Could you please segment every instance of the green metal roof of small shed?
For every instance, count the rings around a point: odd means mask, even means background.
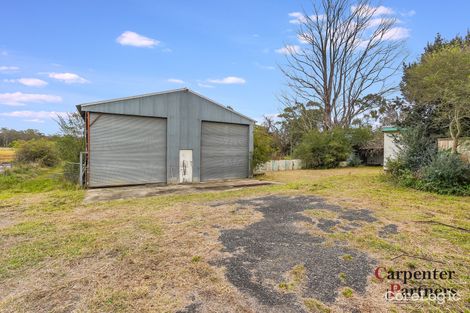
[[[398,127],[393,127],[389,126],[391,127],[384,127],[382,128],[382,132],[399,132],[400,130],[400,128]]]

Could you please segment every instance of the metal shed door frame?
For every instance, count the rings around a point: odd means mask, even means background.
[[[87,156],[87,187],[92,188],[106,187],[129,186],[134,185],[157,184],[166,184],[168,175],[168,119],[165,117],[152,116],[138,115],[132,114],[108,113],[87,111],[88,122],[87,129],[87,149],[88,147]],[[156,119],[165,120],[165,145],[164,149],[165,153],[164,163],[165,179],[164,181],[155,181],[140,183],[120,184],[93,186],[91,184],[91,162],[93,151],[91,151],[91,138],[93,137],[92,132],[92,124],[99,119],[103,115],[125,116],[134,117],[142,117],[152,119],[152,118]],[[92,120],[92,115],[95,114],[99,116]]]
[[[219,178],[207,179],[203,179],[203,165],[202,167],[203,161],[203,124],[205,123],[224,124],[230,125],[243,126],[247,128],[247,164],[247,169],[246,167],[247,172],[245,178],[251,177],[250,176],[250,126],[249,124],[239,123],[221,122],[217,121],[205,120],[201,120],[200,127],[200,167],[199,165],[200,172],[199,174],[201,182],[214,180],[237,179],[238,179],[238,177],[228,178]]]

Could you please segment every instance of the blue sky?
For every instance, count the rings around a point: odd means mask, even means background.
[[[297,45],[295,13],[309,7],[310,1],[260,1],[86,1],[16,1],[3,1],[0,22],[0,126],[19,129],[35,128],[47,133],[58,132],[52,117],[58,112],[71,112],[80,103],[177,88],[188,87],[255,119],[278,112],[281,107],[276,98],[283,86],[284,80],[277,66],[285,62],[281,48],[287,44]],[[398,36],[405,37],[410,61],[420,54],[428,41],[432,41],[438,31],[446,38],[465,33],[469,27],[470,0],[439,1],[390,0],[381,2],[386,14],[400,19]]]

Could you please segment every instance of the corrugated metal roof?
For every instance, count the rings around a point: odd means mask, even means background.
[[[185,87],[185,88],[176,89],[165,91],[150,93],[132,96],[111,99],[85,103],[77,105],[77,110],[82,114],[82,107],[104,104],[126,100],[129,100],[141,98],[166,94],[172,93],[183,92],[187,92],[191,93],[212,103],[224,109],[242,117],[251,121],[256,122],[255,120],[242,114],[223,105],[194,91],[190,89]]]

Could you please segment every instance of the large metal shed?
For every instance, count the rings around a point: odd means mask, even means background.
[[[77,109],[85,120],[86,128],[86,156],[84,180],[87,187],[95,187],[160,183],[176,184],[251,177],[251,159],[253,148],[253,120],[227,107],[217,103],[189,89],[180,89],[77,105]]]

